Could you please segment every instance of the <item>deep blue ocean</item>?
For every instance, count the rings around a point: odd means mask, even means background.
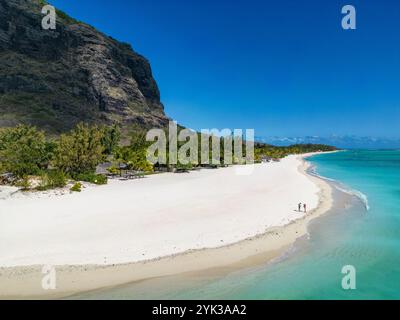
[[[297,241],[293,248],[278,261],[212,278],[203,276],[171,277],[146,281],[109,290],[83,295],[82,298],[154,299],[400,299],[400,151],[381,151],[351,150],[330,154],[318,155],[308,159],[313,165],[313,173],[330,179],[335,191],[335,208],[329,213],[311,223],[309,237]],[[342,268],[346,265],[353,265],[356,271],[356,290],[346,290],[342,289]]]

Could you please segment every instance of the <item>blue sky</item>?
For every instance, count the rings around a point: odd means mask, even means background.
[[[393,0],[318,0],[234,0],[148,0],[144,1],[132,0],[52,0],[51,3],[78,19],[88,23],[118,40],[130,43],[135,50],[149,59],[168,115],[184,125],[194,129],[209,128],[255,128],[257,136],[350,135],[400,137],[399,125],[400,115],[400,2]],[[357,30],[342,30],[341,25],[341,8],[348,3],[354,5],[357,11]]]

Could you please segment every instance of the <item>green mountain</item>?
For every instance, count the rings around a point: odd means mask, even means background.
[[[56,134],[68,130],[81,121],[104,124],[119,123],[127,130],[131,127],[164,127],[168,121],[164,111],[157,85],[152,75],[150,64],[145,58],[134,51],[129,44],[121,43],[86,24],[77,21],[62,12],[57,12],[56,30],[43,30],[42,25],[43,15],[41,11],[44,4],[43,0],[0,0],[0,127],[13,126],[19,123],[32,124],[52,134]]]

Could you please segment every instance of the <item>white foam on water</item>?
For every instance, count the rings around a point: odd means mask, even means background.
[[[339,190],[340,191],[344,192],[353,196],[355,196],[361,200],[365,207],[368,212],[370,209],[368,198],[365,194],[358,190],[352,189],[345,186],[343,187],[344,186],[335,185],[335,188]]]
[[[317,173],[315,165],[312,165],[309,170],[309,174],[322,179],[332,182],[335,188],[340,191],[356,197],[361,200],[361,201],[368,212],[370,210],[369,201],[367,195],[366,195],[360,191],[349,187],[335,179],[328,178]]]

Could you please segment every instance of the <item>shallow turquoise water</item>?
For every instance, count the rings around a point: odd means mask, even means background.
[[[336,180],[335,185],[355,196],[344,196],[337,191],[336,209],[332,213],[314,221],[310,227],[310,239],[303,239],[297,242],[292,252],[278,262],[238,272],[222,277],[212,279],[187,277],[173,277],[149,281],[110,290],[82,296],[83,298],[162,299],[400,299],[400,151],[346,151],[338,153],[315,156],[309,160],[315,165],[317,174]],[[356,269],[356,279],[357,289],[348,291],[341,289],[342,269],[344,265],[353,265]]]

